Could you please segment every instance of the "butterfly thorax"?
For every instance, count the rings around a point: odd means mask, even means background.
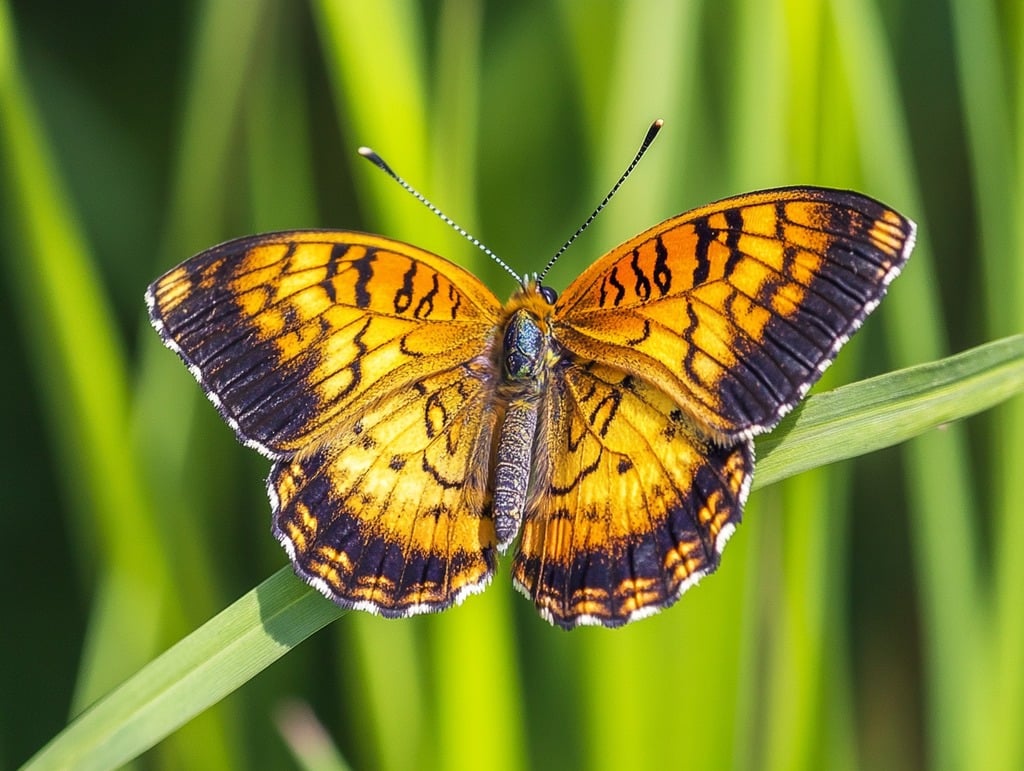
[[[545,333],[536,319],[525,309],[520,308],[514,312],[505,328],[502,353],[503,373],[505,379],[514,383],[528,383],[537,379],[545,363],[547,344]]]
[[[504,327],[500,359],[502,374],[499,390],[502,399],[507,405],[497,440],[494,487],[494,517],[499,549],[504,550],[516,536],[521,525],[531,486],[531,474],[535,468],[534,447],[541,398],[546,389],[550,373],[559,356],[549,323],[556,295],[551,289],[535,284],[525,287],[514,295],[506,306],[507,320]]]

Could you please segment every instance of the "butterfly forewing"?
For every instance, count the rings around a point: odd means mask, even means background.
[[[151,317],[164,342],[181,356],[241,440],[273,457],[290,454],[338,427],[376,399],[402,389],[427,374],[444,370],[481,354],[501,309],[496,299],[475,277],[441,258],[403,243],[358,233],[329,231],[300,231],[241,238],[206,251],[157,279],[146,294]]]
[[[556,335],[561,344],[581,358],[610,363],[652,381],[667,393],[708,433],[725,442],[769,429],[800,399],[878,302],[907,259],[913,244],[914,224],[878,202],[859,194],[815,188],[789,188],[738,196],[668,220],[623,244],[590,267],[567,289],[556,307]]]

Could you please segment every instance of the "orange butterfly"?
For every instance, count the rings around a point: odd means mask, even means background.
[[[179,355],[241,441],[275,461],[266,484],[273,509],[273,530],[301,577],[339,605],[397,617],[443,610],[482,590],[494,574],[497,556],[520,537],[513,564],[513,580],[546,620],[566,629],[585,623],[616,627],[665,608],[718,564],[724,544],[740,520],[754,468],[753,437],[772,428],[804,395],[882,296],[909,256],[914,240],[914,223],[876,201],[856,193],[805,187],[763,191],[731,198],[669,219],[615,248],[584,271],[560,297],[538,277],[526,278],[504,306],[476,277],[441,257],[389,238],[346,231],[294,231],[236,239],[197,255],[151,284],[146,297],[152,322],[165,344]]]

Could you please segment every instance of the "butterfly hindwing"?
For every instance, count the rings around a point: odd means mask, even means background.
[[[154,281],[146,295],[152,321],[165,343],[178,353],[242,441],[273,458],[290,455],[330,429],[338,419],[431,373],[441,371],[481,355],[500,310],[499,303],[477,278],[446,260],[406,244],[366,234],[337,231],[295,231],[236,239],[202,253]]]
[[[584,623],[618,626],[672,604],[690,585],[716,568],[725,541],[739,522],[753,467],[752,444],[748,441],[722,448],[697,432],[690,420],[671,399],[648,382],[607,365],[575,362],[559,368],[550,380],[537,444],[546,477],[539,485],[523,526],[520,547],[513,566],[513,579],[546,619],[567,629]]]
[[[724,441],[751,436],[769,428],[803,396],[865,317],[875,307],[909,255],[915,237],[913,223],[874,200],[855,193],[817,188],[787,188],[738,196],[673,218],[624,243],[588,268],[565,292],[556,307],[555,333],[562,345],[581,358],[606,362],[650,380],[671,396],[706,432]]]
[[[393,617],[441,610],[484,588],[495,570],[496,539],[485,478],[495,420],[490,406],[494,379],[466,364],[419,380],[410,390],[382,400],[338,428],[337,436],[274,466],[268,479],[275,535],[286,548],[299,575],[341,606],[369,610]]]

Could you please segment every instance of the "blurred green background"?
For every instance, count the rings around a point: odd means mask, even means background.
[[[829,372],[819,389],[916,363],[1024,329],[1024,10],[1019,0],[719,0],[712,2],[283,2],[271,0],[105,4],[0,0],[0,321],[6,430],[0,474],[2,625],[0,636],[0,768],[24,762],[83,708],[286,563],[270,534],[264,459],[237,445],[189,375],[144,321],[143,291],[150,280],[190,255],[229,237],[281,228],[340,227],[380,232],[450,256],[481,274],[502,298],[513,290],[508,278],[354,152],[365,143],[520,272],[537,270],[589,212],[634,152],[652,118],[667,125],[642,165],[599,221],[561,260],[550,281],[559,290],[600,253],[658,220],[713,199],[761,187],[806,183],[859,189],[884,200],[920,223],[918,249],[890,296]],[[666,613],[617,631],[551,629],[511,587],[505,568],[488,591],[447,614],[397,622],[349,613],[139,759],[142,768],[274,768],[324,763],[314,729],[321,724],[343,757],[356,768],[1020,768],[1024,760],[1024,411],[1020,398],[984,415],[886,451],[804,474],[755,493],[720,570]]]

